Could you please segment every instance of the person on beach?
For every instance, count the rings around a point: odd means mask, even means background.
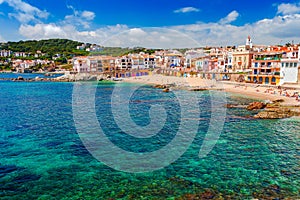
[[[285,95],[286,97],[290,97],[290,95],[286,90]]]

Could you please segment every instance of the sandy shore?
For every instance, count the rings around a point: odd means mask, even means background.
[[[296,97],[292,97],[294,93],[300,94],[300,87],[298,84],[293,88],[286,89],[282,86],[280,90],[278,87],[253,84],[240,83],[234,82],[220,81],[210,80],[193,77],[188,78],[169,76],[155,75],[151,75],[153,76],[133,77],[124,79],[125,82],[138,83],[150,84],[161,85],[171,84],[177,87],[182,88],[180,87],[187,88],[208,88],[224,90],[224,91],[243,95],[256,99],[274,101],[274,100],[283,99],[284,101],[281,105],[290,106],[300,106],[300,100],[297,102]]]

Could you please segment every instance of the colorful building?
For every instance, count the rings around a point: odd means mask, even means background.
[[[256,83],[265,84],[279,85],[280,81],[280,71],[281,63],[280,58],[282,57],[282,53],[277,51],[271,51],[273,52],[266,51],[268,52],[258,52],[254,54],[254,58],[252,60],[251,74],[247,76],[246,82]]]

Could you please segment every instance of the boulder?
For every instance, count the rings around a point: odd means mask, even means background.
[[[250,104],[245,108],[248,110],[255,110],[264,109],[266,106],[266,104],[261,102],[254,102]]]
[[[19,78],[18,76],[16,80],[20,81],[24,81],[24,78],[21,76],[19,76]]]
[[[281,107],[277,108],[273,107],[275,108],[270,108],[261,112],[254,116],[254,118],[261,119],[277,119],[288,118],[294,116],[295,116],[295,112],[292,111],[288,108]]]
[[[273,103],[280,103],[284,102],[284,99],[276,99],[278,100],[274,100]]]
[[[169,92],[169,88],[165,88],[164,90],[163,88],[163,92]]]
[[[209,89],[206,88],[190,88],[189,91],[205,91]]]
[[[163,89],[167,88],[167,86],[165,85],[155,85],[154,88]]]
[[[226,104],[226,108],[246,108],[247,106],[248,105],[234,104]]]

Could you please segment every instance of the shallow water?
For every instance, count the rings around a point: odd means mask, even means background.
[[[55,78],[59,76],[61,76],[64,74],[51,74],[51,76],[45,76],[46,73],[0,73],[0,79],[11,79],[15,78],[22,77],[25,79],[33,79],[37,77],[42,78]]]
[[[196,136],[192,143],[180,158],[164,168],[155,171],[143,173],[127,173],[110,168],[93,157],[83,144],[76,130],[72,110],[72,95],[74,83],[26,82],[0,82],[0,195],[1,199],[169,199],[176,199],[207,195],[216,198],[221,196],[228,199],[275,198],[290,197],[294,199],[300,198],[299,146],[300,142],[300,121],[296,118],[277,120],[257,120],[246,118],[254,113],[239,109],[228,109],[224,125],[219,139],[211,152],[206,157],[199,159],[198,154],[209,126],[212,115],[211,108],[211,95],[207,91],[194,93],[183,91],[178,92],[187,97],[188,103],[195,103],[188,95],[197,95],[200,110],[189,110],[198,114],[198,118],[190,119],[181,119],[180,113],[182,109],[178,100],[172,92],[164,93],[159,90],[144,86],[134,93],[129,105],[131,118],[138,126],[147,126],[151,121],[149,114],[150,105],[159,104],[165,108],[167,116],[165,124],[158,134],[152,137],[143,139],[135,138],[127,134],[118,127],[112,115],[111,98],[114,84],[100,84],[96,89],[95,97],[97,117],[102,129],[111,142],[124,150],[137,153],[154,152],[171,142],[175,137],[182,120],[198,121],[199,125]],[[226,99],[230,103],[240,102],[247,103],[252,100],[228,94]],[[129,83],[121,86],[128,90],[133,86]]]

